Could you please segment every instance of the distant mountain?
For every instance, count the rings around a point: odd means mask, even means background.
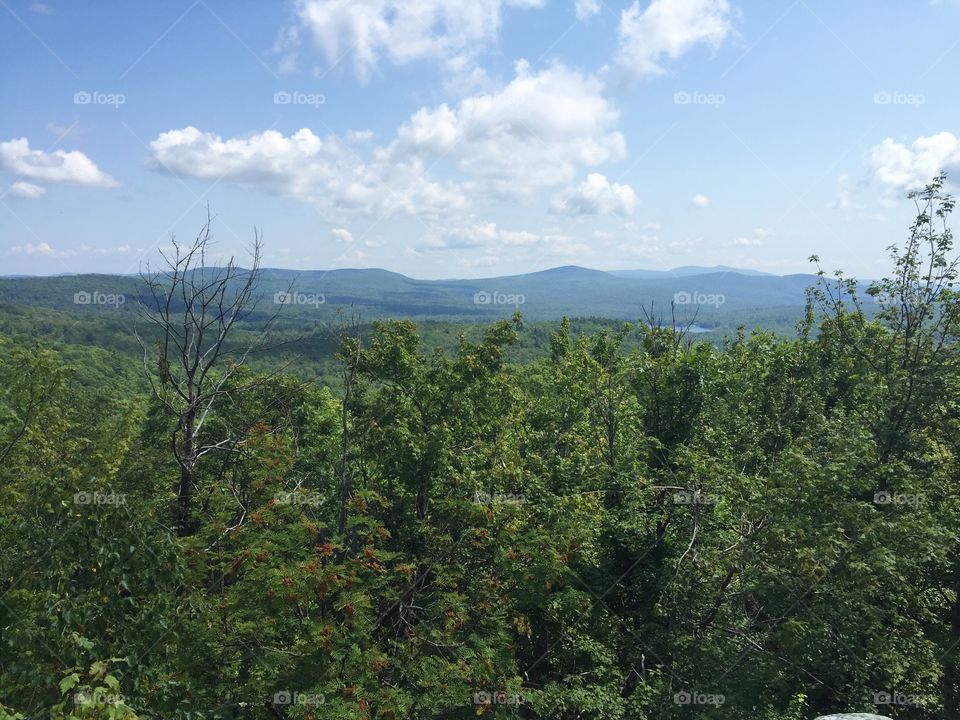
[[[718,273],[733,273],[750,276],[776,276],[770,273],[749,269],[738,268],[727,266],[720,265],[711,267],[701,266],[683,266],[664,271],[643,269],[610,271],[612,275],[620,277],[642,278],[682,277]]]
[[[696,324],[707,329],[735,329],[740,322],[749,326],[788,327],[802,316],[806,289],[818,281],[812,274],[782,276],[724,267],[714,268],[683,267],[670,271],[629,271],[607,272],[576,266],[564,266],[527,274],[473,279],[420,280],[382,269],[342,269],[326,271],[300,271],[265,267],[260,284],[261,301],[255,313],[266,315],[275,311],[274,304],[287,296],[281,316],[284,323],[330,322],[339,309],[356,312],[364,319],[406,317],[421,320],[485,321],[508,316],[519,310],[529,320],[548,320],[568,316],[636,320],[652,312],[656,316],[696,319]],[[139,277],[93,274],[56,277],[0,278],[0,303],[42,306],[78,313],[110,312],[122,314],[133,311],[144,288]],[[122,302],[112,296],[123,295]]]

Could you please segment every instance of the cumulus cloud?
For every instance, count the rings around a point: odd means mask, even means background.
[[[732,31],[731,6],[727,0],[654,0],[642,11],[639,0],[634,0],[632,6],[622,12],[619,25],[619,49],[618,64],[629,75],[636,77],[656,76],[665,72],[663,60],[677,58],[699,43],[718,48]]]
[[[598,173],[591,173],[575,190],[564,197],[555,199],[551,207],[552,212],[574,216],[581,215],[591,215],[615,213],[629,216],[635,209],[638,201],[635,192],[629,185],[612,183],[603,175]]]
[[[921,136],[908,146],[888,138],[872,148],[869,154],[868,163],[875,177],[892,191],[905,191],[923,186],[942,170],[950,171],[960,169],[960,140],[950,132],[942,132],[929,136]]]
[[[711,200],[708,196],[700,194],[696,194],[691,200],[691,204],[696,207],[700,208],[704,208],[710,205]]]
[[[437,250],[466,250],[480,248],[487,250],[528,249],[541,253],[546,252],[557,255],[571,255],[589,252],[588,247],[575,241],[572,237],[550,229],[539,232],[501,228],[494,221],[439,230],[429,233],[417,250],[421,252]]]
[[[341,243],[354,243],[354,238],[351,232],[345,228],[334,228],[331,233],[334,240]]]
[[[27,199],[35,199],[40,197],[45,194],[46,189],[28,182],[19,181],[14,183],[9,190],[10,194],[17,197]]]
[[[584,20],[599,13],[601,9],[601,0],[575,0],[575,9],[577,20]]]
[[[498,38],[504,9],[510,7],[540,8],[546,0],[350,0],[298,0],[296,7],[297,24],[282,33],[280,46],[294,53],[304,33],[324,56],[328,66],[333,66],[348,58],[352,61],[357,76],[365,81],[383,59],[398,65],[420,60],[431,60],[462,67],[464,60],[480,53]]]
[[[379,216],[404,213],[417,216],[453,214],[468,208],[468,198],[508,197],[512,200],[527,200],[537,192],[568,187],[584,169],[626,156],[623,134],[614,129],[619,112],[605,99],[601,82],[556,64],[536,74],[520,61],[515,78],[496,93],[473,95],[452,106],[446,104],[421,108],[404,122],[387,146],[361,148],[349,147],[334,136],[322,138],[305,128],[287,136],[275,131],[228,139],[190,127],[163,132],[150,145],[155,169],[207,180],[218,179],[256,187],[346,213],[357,211]],[[452,164],[454,178],[441,182],[432,178],[426,169],[441,162]],[[605,191],[622,206],[634,201],[627,186],[612,185]],[[599,198],[604,208],[611,202],[609,197]]]
[[[722,244],[726,247],[757,247],[762,245],[764,240],[772,234],[766,228],[758,227],[753,229],[751,234],[738,237],[732,240],[726,241]]]
[[[116,186],[117,182],[107,174],[101,171],[92,160],[81,152],[57,150],[50,152],[31,150],[27,138],[20,138],[0,143],[0,170],[26,178],[54,183],[69,183],[82,185],[108,187]]]
[[[422,163],[418,158],[394,161],[384,158],[382,153],[365,163],[334,137],[321,138],[305,127],[289,136],[273,130],[247,137],[226,139],[191,126],[162,133],[150,144],[155,169],[207,180],[221,179],[239,184],[258,187],[273,193],[286,195],[333,210],[348,212],[357,210],[373,215],[418,214],[438,214],[466,207],[466,200],[460,189],[449,183],[440,183],[429,179]]]
[[[43,242],[35,244],[29,242],[24,245],[11,248],[15,254],[40,255],[44,256],[55,257],[57,254],[55,250],[47,243]]]
[[[455,107],[442,104],[433,108],[421,108],[400,129],[390,152],[396,157],[445,158],[479,184],[496,193],[512,197],[528,195],[537,190],[570,184],[580,168],[596,166],[626,156],[624,135],[612,128],[618,118],[618,111],[603,95],[603,86],[597,78],[583,75],[558,64],[535,74],[525,60],[516,63],[516,77],[498,92],[466,98]]]

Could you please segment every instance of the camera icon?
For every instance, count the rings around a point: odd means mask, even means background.
[[[882,691],[874,693],[873,702],[876,705],[888,705],[893,704],[893,699],[890,693]]]
[[[293,693],[288,690],[276,692],[273,698],[273,705],[289,705],[293,703]]]
[[[874,503],[878,505],[887,505],[892,504],[894,500],[894,496],[891,492],[887,490],[882,490],[884,491],[879,491],[874,494]]]
[[[87,505],[92,503],[94,499],[93,493],[86,491],[82,491],[74,494],[74,503],[78,505]]]
[[[293,296],[292,293],[281,291],[279,291],[274,294],[274,304],[292,304],[293,300]]]
[[[684,305],[692,303],[692,294],[686,291],[681,291],[673,294],[673,300],[674,304],[680,305]]]
[[[484,691],[474,693],[473,700],[475,705],[488,705],[492,704],[492,698],[491,693]]]
[[[290,105],[292,101],[292,94],[287,91],[279,91],[273,94],[273,100],[274,104],[281,105]]]
[[[875,104],[880,105],[887,105],[891,104],[892,100],[892,96],[890,92],[884,91],[879,91],[874,94],[873,99]]]
[[[674,703],[677,705],[690,705],[693,699],[691,693],[685,691],[681,691],[674,694]]]
[[[692,97],[690,92],[686,91],[679,91],[674,93],[673,98],[674,104],[681,105],[690,105]]]
[[[85,291],[81,291],[74,294],[73,299],[74,304],[81,304],[86,305],[91,303],[91,294]]]
[[[88,105],[92,103],[92,93],[85,91],[79,91],[74,93],[73,100],[74,104],[79,105]]]
[[[686,491],[678,491],[674,493],[673,499],[675,504],[680,504],[687,505],[692,504],[694,497],[692,492]]]
[[[492,297],[490,293],[485,291],[481,291],[474,294],[474,304],[479,305],[487,305],[491,303]]]

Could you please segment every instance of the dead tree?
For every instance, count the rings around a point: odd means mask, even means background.
[[[239,267],[232,256],[225,265],[207,265],[212,242],[211,229],[212,218],[208,209],[207,220],[190,245],[182,245],[171,235],[172,249],[161,253],[164,268],[154,273],[149,267],[140,275],[147,289],[141,299],[140,316],[152,326],[155,342],[150,342],[137,334],[143,353],[145,371],[155,396],[176,421],[169,440],[179,471],[176,513],[176,529],[179,536],[192,535],[191,508],[198,462],[211,452],[235,450],[241,438],[228,431],[225,437],[210,438],[204,431],[215,407],[228,393],[237,391],[230,381],[254,349],[261,346],[276,317],[275,312],[255,330],[253,338],[243,343],[228,343],[239,322],[249,317],[256,310],[262,253],[262,234],[255,229],[248,269]]]

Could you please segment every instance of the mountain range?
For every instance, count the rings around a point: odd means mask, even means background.
[[[777,275],[723,266],[711,267],[685,266],[666,271],[640,270],[603,271],[577,266],[564,266],[525,274],[494,277],[422,280],[381,269],[347,269],[304,271],[264,267],[260,286],[261,310],[270,310],[273,303],[283,303],[288,316],[322,318],[349,307],[366,319],[389,317],[467,321],[509,316],[519,309],[530,320],[547,320],[567,316],[634,320],[649,315],[669,318],[671,310],[682,319],[695,322],[706,329],[731,328],[740,323],[770,326],[801,317],[806,290],[818,281],[812,274]],[[92,274],[43,277],[0,277],[0,303],[28,304],[81,312],[131,312],[143,288],[138,276]]]

